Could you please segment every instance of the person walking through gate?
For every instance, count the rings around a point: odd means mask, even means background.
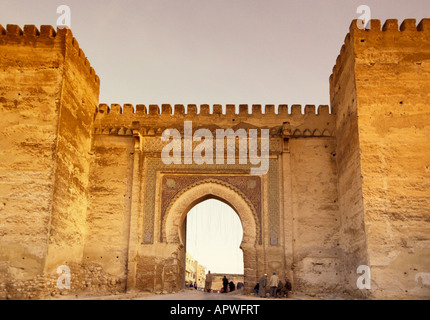
[[[267,278],[267,274],[263,274],[265,275],[259,280],[259,285],[258,296],[261,297],[266,297],[266,288]]]
[[[206,274],[205,283],[205,292],[209,292],[211,291],[212,281],[212,276],[210,271],[209,269],[207,276]]]
[[[276,298],[276,292],[279,282],[279,278],[276,274],[276,272],[273,272],[273,274],[270,279],[269,283],[270,289],[270,297]]]
[[[223,293],[227,293],[228,292],[228,288],[229,284],[228,280],[225,275],[223,278]]]

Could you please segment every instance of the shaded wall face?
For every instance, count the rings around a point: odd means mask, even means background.
[[[336,157],[336,140],[332,138],[324,139],[299,139],[290,141],[291,163],[291,198],[293,217],[292,225],[294,277],[294,285],[296,289],[308,293],[325,293],[339,291],[342,286],[343,276],[341,261],[342,257],[340,227],[340,219],[338,203]]]
[[[358,133],[360,138],[361,160],[361,170],[363,177],[363,192],[369,259],[372,275],[372,289],[378,297],[397,296],[430,296],[430,288],[428,280],[430,275],[430,224],[429,219],[430,191],[430,146],[429,142],[430,130],[430,21],[425,21],[417,28],[414,20],[408,20],[403,23],[401,32],[395,19],[386,22],[383,32],[377,22],[371,31],[365,32],[354,30],[354,44],[356,55],[356,85],[358,118]]]
[[[94,141],[93,150],[94,154],[90,176],[88,210],[86,222],[87,232],[83,257],[83,261],[90,261],[101,265],[105,272],[121,277],[125,282],[128,253],[130,225],[130,208],[134,152],[134,141],[132,137],[113,137],[97,136]]]
[[[53,194],[49,244],[47,264],[45,268],[46,272],[54,272],[59,265],[67,264],[72,262],[79,263],[82,258],[86,225],[86,219],[91,143],[93,131],[93,124],[96,110],[98,105],[99,83],[93,71],[78,48],[76,41],[70,33],[66,33],[64,69],[61,95],[57,144],[55,159],[55,185]]]
[[[351,35],[347,35],[345,42],[330,80],[330,90],[332,110],[336,118],[336,154],[338,182],[338,200],[340,216],[340,243],[342,251],[342,259],[345,288],[348,292],[361,296],[365,291],[360,292],[356,285],[358,276],[356,271],[359,266],[368,264],[363,202],[358,123],[355,72],[354,49],[352,45]]]

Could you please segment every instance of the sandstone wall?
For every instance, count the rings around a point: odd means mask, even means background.
[[[293,282],[295,290],[310,294],[341,292],[343,279],[342,264],[342,253],[340,243],[340,217],[338,205],[336,153],[336,140],[332,138],[304,138],[290,140],[291,166],[291,177],[292,227],[293,265],[294,275]]]
[[[369,259],[372,275],[372,290],[376,297],[430,297],[430,284],[428,280],[430,275],[430,146],[429,142],[430,130],[430,19],[423,20],[417,27],[414,19],[403,21],[400,27],[397,20],[387,20],[382,29],[379,21],[372,21],[371,31],[363,31],[353,27],[353,42],[356,58],[355,67],[358,119],[358,131],[360,139],[361,165],[363,180],[363,192]]]
[[[131,208],[131,190],[133,169],[134,147],[134,139],[129,137],[114,137],[96,136],[93,145],[94,158],[92,164],[90,178],[88,212],[86,221],[88,232],[85,240],[84,261],[94,262],[103,267],[106,272],[117,276],[122,279],[125,285],[128,254]]]
[[[335,157],[337,162],[338,182],[338,190],[339,196],[338,201],[340,213],[340,236],[345,290],[360,297],[367,292],[360,292],[356,285],[357,275],[356,271],[359,266],[368,264],[366,236],[364,220],[360,155],[356,90],[355,75],[354,71],[355,65],[354,50],[351,37],[348,33],[330,80],[330,91],[332,111],[336,118],[336,148]]]
[[[0,158],[0,174],[2,182],[0,188],[2,222],[0,226],[1,246],[0,260],[3,277],[1,284],[4,295],[12,295],[29,290],[33,296],[49,293],[51,289],[46,286],[35,291],[30,288],[19,287],[18,282],[25,284],[46,277],[59,277],[55,273],[57,267],[63,264],[79,263],[82,257],[84,224],[86,212],[86,195],[89,164],[86,156],[90,148],[92,125],[97,104],[99,81],[69,30],[55,30],[49,26],[42,26],[40,30],[33,26],[25,26],[23,31],[18,26],[8,25],[6,30],[0,25],[0,64],[2,69],[0,85],[0,119],[2,123]]]
[[[100,104],[95,123],[94,163],[91,176],[90,203],[88,216],[89,236],[85,251],[85,258],[102,264],[114,275],[119,275],[121,271],[113,267],[116,262],[114,252],[121,257],[128,250],[128,273],[130,288],[154,291],[164,290],[173,291],[181,289],[184,270],[184,248],[163,239],[162,227],[164,210],[163,190],[170,187],[164,185],[163,176],[169,174],[178,186],[185,188],[192,175],[217,179],[238,179],[245,187],[250,166],[232,165],[162,165],[160,157],[162,148],[167,142],[161,142],[161,133],[166,129],[174,128],[183,133],[184,121],[192,121],[193,129],[205,128],[214,133],[217,128],[270,129],[270,169],[268,175],[263,175],[256,205],[261,209],[258,224],[257,244],[247,243],[244,251],[246,284],[250,289],[264,272],[285,274],[291,277],[295,274],[298,288],[305,292],[322,293],[339,289],[338,283],[341,276],[339,256],[339,220],[337,204],[337,190],[334,129],[335,125],[334,118],[328,111],[327,106],[320,106],[317,114],[314,106],[306,106],[304,115],[301,106],[279,106],[279,113],[274,113],[274,106],[266,106],[265,113],[261,113],[261,105],[253,106],[252,114],[248,114],[248,105],[240,105],[236,111],[234,105],[227,105],[223,114],[220,105],[215,105],[211,114],[208,105],[202,105],[199,114],[195,105],[188,105],[187,114],[183,105],[175,105],[174,116],[170,105],[155,106],[108,105]],[[282,136],[285,132],[290,137],[291,145],[288,158],[289,168],[282,169]],[[137,138],[142,161],[129,158],[133,139]],[[132,196],[131,205],[121,197],[127,191],[133,195],[140,189],[140,197]],[[127,228],[123,221],[130,222],[130,243],[126,241]],[[288,177],[291,181],[289,188],[283,189]],[[288,203],[285,208],[281,204],[282,198]],[[182,222],[176,221],[173,227],[178,228]],[[293,246],[293,230],[297,241]],[[125,148],[124,141],[131,141]],[[136,172],[131,173],[133,164]]]
[[[53,190],[54,189],[55,157],[59,119],[60,99],[62,88],[64,38],[51,38],[48,29],[43,29],[40,36],[32,35],[28,27],[25,34],[16,26],[9,26],[7,32],[0,26],[0,62],[2,70],[0,74],[0,116],[1,128],[0,171],[1,179],[0,190],[2,223],[0,224],[1,246],[0,259],[8,263],[11,276],[18,279],[35,276],[43,271],[45,261]]]
[[[387,20],[382,28],[379,20],[371,20],[371,30],[359,30],[353,20],[330,81],[332,106],[336,114],[338,150],[339,191],[345,254],[344,258],[346,279],[351,293],[378,298],[393,298],[426,297],[430,296],[429,285],[429,195],[428,171],[429,153],[428,139],[429,129],[429,96],[430,74],[428,61],[430,56],[429,36],[430,22],[425,18],[417,27],[415,19],[403,21],[399,29],[398,20]],[[355,284],[357,276],[354,270],[359,264],[369,265],[371,273],[371,290],[358,290]],[[342,202],[342,196],[348,194],[349,190],[355,190],[352,197],[346,197]],[[355,249],[355,253],[347,248]],[[351,238],[356,233],[356,239]]]
[[[50,233],[48,255],[48,260],[45,268],[46,272],[52,272],[60,265],[72,262],[77,263],[81,262],[83,253],[86,223],[86,218],[91,144],[95,114],[98,105],[99,85],[99,80],[69,30],[66,34],[65,46],[64,69],[60,105],[59,124],[57,136],[57,144],[55,162],[55,169],[53,197],[50,224]]]
[[[274,105],[251,105],[224,105],[226,111],[222,114],[222,105],[212,105],[212,114],[209,105],[200,105],[198,110],[197,105],[190,104],[186,106],[186,113],[184,105],[173,105],[166,104],[160,105],[136,105],[126,104],[122,106],[117,104],[100,104],[95,122],[96,134],[128,135],[129,130],[138,130],[143,136],[160,136],[163,131],[170,128],[183,129],[185,121],[193,121],[193,131],[202,128],[212,130],[216,128],[231,128],[236,129],[242,127],[247,129],[258,128],[272,128],[271,134],[279,134],[284,122],[288,121],[292,129],[291,136],[331,136],[334,130],[334,123],[329,122],[332,117],[329,113],[329,107],[325,105],[319,106],[317,113],[315,105],[307,105],[303,107],[299,105],[277,105],[277,114]],[[247,111],[252,108],[252,114]],[[302,114],[303,108],[306,114]]]
[[[213,274],[212,275],[212,284],[211,289],[215,292],[220,292],[223,287],[223,277],[226,276],[229,281],[233,281],[234,285],[235,283],[235,287],[237,290],[237,283],[240,282],[244,283],[244,276],[240,274],[221,274],[215,273]],[[256,282],[254,285],[255,286]]]
[[[0,281],[0,299],[16,300],[43,299],[65,295],[75,294],[79,297],[81,295],[119,294],[124,292],[124,283],[121,278],[105,273],[100,265],[92,263],[81,264],[72,262],[68,264],[70,271],[70,289],[59,289],[57,284],[60,274],[53,273],[49,274],[39,274],[32,278],[25,279],[21,277],[15,277],[0,265],[0,276],[4,279],[8,278],[7,281]]]

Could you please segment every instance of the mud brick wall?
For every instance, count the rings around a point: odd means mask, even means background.
[[[0,63],[2,70],[0,74],[0,124],[2,128],[0,135],[0,180],[1,214],[3,223],[0,224],[1,246],[0,256],[2,261],[9,261],[11,268],[16,269],[18,278],[20,272],[29,275],[40,274],[44,268],[54,185],[56,149],[63,75],[63,65],[64,37],[52,38],[48,29],[42,29],[42,34],[33,36],[28,32],[24,33],[18,26],[9,26],[0,36]]]
[[[132,137],[107,137],[103,135],[95,137],[93,148],[93,157],[90,176],[88,212],[86,222],[88,232],[85,240],[84,261],[91,261],[100,264],[105,271],[119,276],[125,279],[127,270],[128,246],[130,222],[130,206],[134,151],[134,141]]]
[[[430,132],[430,19],[423,20],[417,27],[415,19],[408,19],[399,25],[398,20],[387,20],[382,27],[379,21],[374,20],[370,31],[353,30],[354,47],[356,58],[355,70],[356,78],[357,103],[363,184],[363,194],[369,261],[372,273],[372,283],[375,296],[379,297],[394,296],[427,296],[430,292],[430,283],[420,278],[420,274],[430,275],[430,148],[429,140]]]
[[[40,31],[34,26],[27,25],[23,29],[14,25],[8,25],[6,29],[0,26],[0,66],[2,70],[0,77],[0,118],[2,128],[0,154],[0,188],[2,222],[0,226],[1,246],[0,259],[8,262],[8,273],[16,280],[26,281],[54,273],[59,265],[81,262],[83,248],[83,237],[85,226],[87,189],[89,168],[88,155],[91,145],[93,120],[98,103],[99,80],[69,29],[60,29],[56,31],[50,26],[41,26]]]
[[[0,299],[17,300],[45,299],[58,297],[60,295],[88,295],[115,294],[124,292],[126,283],[118,277],[105,273],[100,265],[94,263],[84,264],[80,264],[70,263],[68,267],[70,268],[70,288],[58,288],[57,282],[61,274],[38,275],[31,279],[19,279],[14,276],[13,270],[8,268],[7,264],[0,264],[0,275],[3,279],[0,283]]]
[[[353,20],[330,81],[332,105],[337,119],[339,190],[345,253],[345,274],[351,290],[356,291],[354,269],[360,264],[368,265],[371,270],[371,290],[367,293],[377,298],[394,297],[424,297],[430,295],[430,258],[429,161],[430,147],[428,140],[430,129],[430,19],[424,19],[417,25],[415,19],[406,19],[400,26],[397,20],[390,19],[381,27],[380,20],[372,20],[370,30],[359,30]],[[356,233],[355,241],[350,238]]]
[[[367,264],[367,250],[363,208],[361,171],[358,126],[357,103],[354,71],[355,63],[351,35],[348,34],[330,78],[330,91],[332,111],[336,118],[336,141],[337,145],[335,155],[337,163],[338,181],[338,201],[340,213],[340,237],[342,252],[342,265],[345,287],[348,292],[361,296],[364,292],[358,291],[356,284],[357,276],[356,271],[358,266]]]
[[[340,242],[340,219],[338,203],[336,153],[336,141],[333,137],[324,139],[299,139],[290,141],[291,163],[291,176],[292,192],[291,197],[293,213],[292,229],[293,233],[293,256],[294,282],[295,290],[310,294],[326,293],[339,291],[344,278],[341,265],[342,253]]]

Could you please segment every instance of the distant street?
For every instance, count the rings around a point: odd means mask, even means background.
[[[313,300],[318,298],[307,296],[300,296],[292,295],[288,298],[260,298],[252,294],[246,295],[239,291],[225,294],[219,293],[205,293],[201,291],[185,289],[179,292],[168,294],[161,294],[137,292],[135,293],[120,294],[101,296],[66,295],[53,297],[54,300],[274,300],[278,301],[297,300]]]
[[[264,298],[259,298],[252,295],[235,294],[235,292],[230,293],[226,294],[216,293],[205,293],[201,291],[193,290],[185,290],[180,292],[172,294],[160,295],[153,295],[145,297],[137,297],[132,300],[147,300],[145,299],[152,300],[247,300],[262,299]]]

